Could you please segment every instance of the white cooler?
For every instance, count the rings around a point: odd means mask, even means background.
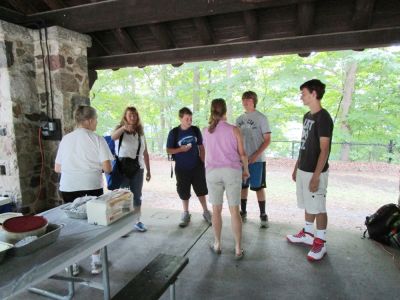
[[[88,223],[98,225],[108,225],[114,222],[133,211],[133,194],[128,190],[123,189],[119,189],[107,193],[87,202],[86,204]]]

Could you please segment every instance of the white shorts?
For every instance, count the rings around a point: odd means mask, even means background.
[[[235,206],[240,204],[242,184],[242,170],[240,170],[229,168],[219,168],[210,170],[206,174],[206,179],[208,191],[208,196],[209,202],[213,205],[222,205],[223,201],[223,195],[225,190],[229,206]]]
[[[299,208],[304,209],[307,213],[312,214],[326,213],[326,198],[329,172],[327,171],[320,174],[320,180],[318,190],[314,193],[310,192],[309,188],[309,184],[313,174],[312,172],[305,172],[297,168],[296,182],[296,186],[297,202]]]

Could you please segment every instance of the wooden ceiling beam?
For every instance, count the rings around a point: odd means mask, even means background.
[[[299,53],[305,53],[317,51],[330,51],[357,48],[367,48],[387,46],[393,44],[400,43],[400,27],[393,27],[391,28],[345,32],[294,37],[254,41],[187,48],[173,49],[143,53],[139,53],[124,55],[117,55],[105,57],[96,57],[88,59],[90,69],[105,69],[144,65],[173,64],[184,62],[190,62],[232,58],[256,56]]]
[[[356,0],[354,14],[352,20],[353,28],[354,30],[358,30],[367,29],[369,26],[371,22],[373,10],[374,10],[375,0]]]
[[[253,3],[247,3],[242,0],[223,0],[215,1],[193,0],[138,0],[134,1],[128,0],[109,0],[55,10],[37,13],[31,15],[28,17],[42,19],[48,24],[61,26],[82,33],[130,27],[140,25],[161,23],[173,20],[187,19],[222,14],[231,13],[260,8],[275,7],[315,1],[316,0],[265,0],[261,2]]]
[[[211,27],[207,18],[208,17],[201,17],[197,18],[194,18],[193,21],[199,35],[200,39],[204,45],[214,44],[214,35],[213,35]]]
[[[256,11],[252,10],[248,10],[250,11],[244,11],[243,14],[244,19],[245,23],[245,27],[249,38],[251,40],[257,40],[259,37],[259,32],[258,17]]]
[[[14,10],[3,7],[0,7],[0,18],[1,20],[5,20],[11,23],[20,24],[24,22],[25,22],[26,18],[24,14]]]
[[[130,53],[134,52],[138,52],[139,50],[136,44],[129,34],[128,34],[126,30],[122,28],[118,28],[112,31],[112,32],[117,41],[121,46],[125,52]]]
[[[172,37],[172,35],[166,24],[150,24],[149,27],[154,37],[157,41],[161,48],[162,49],[169,49],[174,48],[176,47]]]

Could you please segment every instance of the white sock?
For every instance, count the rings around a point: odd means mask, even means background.
[[[92,263],[101,264],[101,261],[100,254],[92,254],[91,259],[92,257]]]
[[[304,229],[305,231],[306,232],[314,235],[314,226],[312,222],[307,222],[306,220],[305,225]]]
[[[316,233],[316,237],[324,241],[326,241],[326,230],[317,230]]]

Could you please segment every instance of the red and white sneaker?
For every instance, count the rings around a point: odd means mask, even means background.
[[[323,240],[315,237],[313,245],[307,256],[308,260],[313,261],[317,261],[322,259],[327,253],[326,242]]]
[[[308,245],[313,245],[314,239],[314,235],[310,233],[306,232],[305,233],[304,227],[300,232],[294,235],[287,235],[286,237],[289,242],[294,243],[300,243]]]

